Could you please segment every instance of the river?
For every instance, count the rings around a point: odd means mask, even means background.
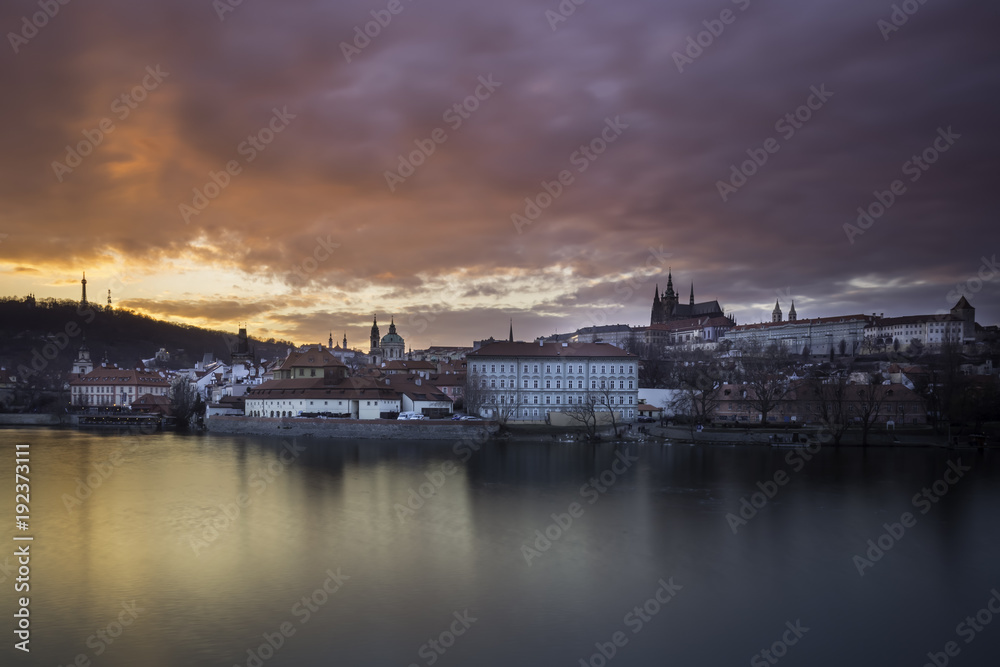
[[[173,434],[123,435],[40,428],[0,430],[0,538],[0,606],[5,620],[3,665],[214,666],[427,665],[454,666],[809,665],[925,665],[934,657],[960,667],[995,664],[1000,651],[1000,586],[1000,456],[973,450],[854,448],[801,450],[703,445],[348,441]],[[15,446],[28,443],[30,491],[28,531],[15,528]],[[28,596],[30,654],[15,649],[20,596]],[[14,593],[18,576],[15,549],[29,544],[29,592]]]

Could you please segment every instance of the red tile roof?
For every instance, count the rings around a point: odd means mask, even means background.
[[[619,357],[638,358],[617,347],[604,343],[545,343],[541,346],[537,343],[521,342],[494,342],[482,346],[479,350],[469,353],[469,357],[503,356],[508,357]]]

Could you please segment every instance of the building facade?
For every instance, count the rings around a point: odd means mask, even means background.
[[[100,367],[70,380],[71,405],[83,407],[116,407],[120,408],[128,406],[145,394],[156,396],[169,396],[170,382],[164,373],[136,370],[126,370],[115,368]]]
[[[618,421],[632,421],[636,416],[638,389],[638,358],[613,345],[602,343],[539,342],[535,343],[519,342],[496,342],[485,345],[468,355],[468,387],[466,397],[468,402],[470,392],[479,392],[485,404],[504,406],[510,421],[527,422],[547,422],[551,413],[580,411],[591,400],[614,409]],[[492,411],[486,408],[484,415]]]

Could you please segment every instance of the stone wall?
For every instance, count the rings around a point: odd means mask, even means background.
[[[499,427],[493,422],[417,420],[343,420],[296,418],[251,418],[235,416],[213,416],[207,420],[207,429],[213,433],[253,435],[311,436],[316,437],[362,439],[445,439],[480,438],[487,434],[495,434]]]
[[[26,413],[2,413],[0,416],[0,425],[33,426],[31,425],[48,426],[64,424],[76,424],[75,415],[44,414]]]

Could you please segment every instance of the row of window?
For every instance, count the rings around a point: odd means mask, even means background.
[[[532,386],[529,388],[529,380],[525,378],[522,382],[522,388],[527,389],[540,389],[539,380],[531,380]],[[499,388],[515,388],[517,383],[513,380],[499,379]],[[607,382],[603,378],[600,382],[600,389],[614,389],[615,380],[611,380]],[[489,384],[489,388],[498,388],[497,379],[490,379]],[[623,390],[626,389],[626,380],[618,380],[618,388]],[[552,389],[552,380],[544,380],[544,389]],[[576,389],[584,389],[584,380],[577,380]],[[598,381],[595,379],[591,379],[591,389],[598,389]],[[562,380],[554,380],[556,389],[562,389]],[[634,380],[627,380],[627,389],[634,389]],[[568,380],[566,384],[566,389],[573,389],[573,380]],[[486,379],[481,379],[481,388],[486,388]]]
[[[631,395],[626,398],[622,396],[612,396],[607,399],[612,405],[633,405],[635,397]],[[497,396],[490,396],[490,402],[503,404],[512,403],[517,403],[516,397],[512,395],[509,402],[507,395],[500,395],[498,400]],[[575,396],[566,396],[566,405],[584,405],[586,400],[583,396]],[[552,404],[561,405],[562,396],[558,395],[553,398],[550,394],[544,397],[544,404]],[[540,396],[534,395],[530,397],[525,397],[524,403],[540,404]],[[600,397],[594,400],[599,405],[605,405],[605,397]]]
[[[524,408],[521,412],[521,417],[540,417],[540,408]],[[554,411],[550,409],[545,409],[541,411],[545,416],[549,415]],[[634,410],[628,410],[626,415],[630,418],[634,417]]]
[[[499,372],[516,372],[517,368],[515,364],[499,364]],[[618,373],[633,373],[634,365],[618,365]],[[573,373],[573,364],[567,364],[565,371],[557,363],[555,373]],[[471,373],[483,372],[487,372],[487,364],[480,365],[473,363]],[[600,373],[615,373],[615,364],[610,365],[610,371],[606,370],[609,366],[606,364],[600,366]],[[552,373],[552,364],[544,364],[544,373]],[[496,373],[498,364],[489,364],[489,372]],[[576,373],[584,373],[584,365],[578,364]],[[533,373],[539,373],[540,364],[533,364]],[[524,363],[522,373],[529,373],[529,365]],[[597,373],[598,365],[591,365],[591,373]]]

